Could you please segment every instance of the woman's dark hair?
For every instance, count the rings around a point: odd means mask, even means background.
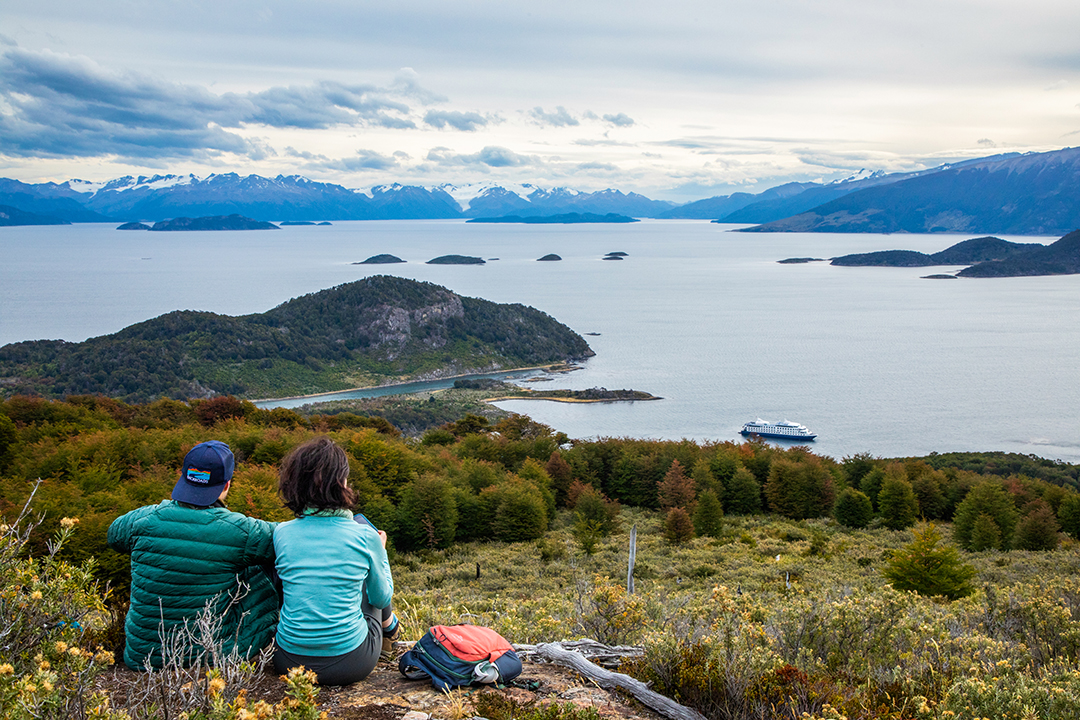
[[[278,489],[285,505],[299,518],[308,507],[319,510],[332,509],[351,509],[355,502],[355,493],[346,485],[349,475],[348,459],[344,450],[328,437],[323,436],[308,441],[298,446],[286,455],[281,464]]]

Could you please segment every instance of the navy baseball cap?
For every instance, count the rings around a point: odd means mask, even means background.
[[[225,485],[232,477],[235,463],[233,454],[226,443],[214,440],[200,443],[191,449],[185,457],[179,478],[172,492],[172,499],[189,504],[204,507],[212,505],[219,497]]]

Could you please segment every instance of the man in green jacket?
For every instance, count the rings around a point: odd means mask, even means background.
[[[136,670],[163,666],[162,643],[172,648],[178,633],[183,634],[185,625],[193,631],[195,617],[209,607],[210,618],[221,622],[214,641],[222,654],[236,653],[248,659],[270,643],[276,627],[279,603],[274,586],[264,567],[272,568],[274,560],[273,525],[227,509],[223,503],[229,489],[234,468],[234,457],[227,444],[217,441],[200,442],[187,455],[170,500],[136,509],[114,520],[108,531],[108,544],[118,552],[131,553],[131,583],[130,606],[125,622],[126,642],[124,657],[125,665]],[[214,651],[199,644],[206,638],[195,632],[194,641],[182,644],[180,663],[189,664],[205,651],[212,661]]]

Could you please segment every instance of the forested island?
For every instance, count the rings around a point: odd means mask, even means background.
[[[40,340],[10,344],[0,348],[0,386],[5,397],[20,393],[34,393],[49,397],[96,393],[132,402],[165,397],[182,399],[228,393],[250,398],[301,395],[417,379],[549,364],[593,355],[584,338],[541,311],[519,304],[498,304],[480,299],[463,297],[434,284],[386,276],[375,276],[291,300],[265,313],[234,317],[205,312],[176,311],[82,343]]]
[[[956,275],[959,277],[999,277],[1073,274],[1080,273],[1080,231],[1074,231],[1048,246],[1036,243],[1016,243],[993,237],[985,237],[966,240],[937,253],[929,254],[908,250],[894,250],[846,255],[832,259],[831,265],[859,267],[875,266],[888,267],[925,267],[939,265],[970,265]]]
[[[487,263],[483,258],[472,256],[466,256],[454,254],[435,257],[425,264],[442,265],[482,265]]]
[[[276,230],[280,228],[272,223],[253,219],[236,214],[224,216],[209,216],[193,218],[181,217],[156,222],[149,230],[153,231],[227,231],[250,230]]]

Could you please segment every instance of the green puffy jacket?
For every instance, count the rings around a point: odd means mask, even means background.
[[[125,624],[126,640],[124,663],[132,669],[144,669],[147,658],[154,667],[162,666],[162,637],[168,637],[175,627],[191,620],[211,602],[214,618],[222,618],[215,640],[226,654],[234,651],[249,658],[271,642],[276,627],[279,604],[277,594],[262,565],[273,566],[273,525],[221,507],[196,508],[165,499],[161,504],[139,508],[116,519],[108,530],[108,544],[119,552],[131,554],[131,601]],[[186,648],[185,664],[190,662],[203,648],[198,644]],[[230,605],[230,599],[240,594],[241,598]]]

